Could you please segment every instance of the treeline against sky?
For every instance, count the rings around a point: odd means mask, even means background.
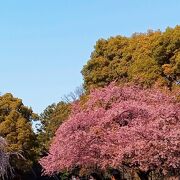
[[[13,169],[14,177],[26,176],[26,174],[40,174],[41,168],[39,164],[39,159],[47,175],[58,175],[62,177],[76,169],[83,171],[85,175],[94,170],[103,172],[109,168],[115,168],[126,165],[126,167],[133,169],[142,176],[154,171],[177,174],[180,162],[179,155],[180,144],[178,142],[178,128],[180,128],[180,29],[180,25],[174,28],[167,28],[165,32],[149,30],[147,33],[135,33],[130,37],[118,36],[107,39],[99,39],[96,43],[89,59],[81,71],[84,79],[83,87],[78,88],[67,96],[60,102],[49,105],[41,114],[37,114],[30,108],[24,105],[21,99],[14,97],[9,93],[0,96],[0,179],[8,176],[7,173],[10,169],[9,164]],[[150,137],[150,132],[155,134],[154,141],[161,138],[161,143],[156,145],[151,141],[147,142]],[[81,138],[84,138],[83,142],[88,141],[92,142],[94,137],[98,142],[92,144],[87,142],[86,150],[82,150]],[[39,124],[36,134],[31,126],[34,121],[41,123]],[[107,144],[113,148],[109,149],[102,143],[97,140],[98,138],[103,139]],[[123,135],[129,147],[124,147],[122,141],[118,142],[118,138],[122,140]],[[144,150],[136,149],[137,155],[130,151],[130,147],[134,148],[138,146]],[[120,100],[126,93],[130,95],[126,99]],[[125,151],[120,154],[117,151],[119,147]],[[145,144],[148,144],[150,151],[144,149]],[[142,144],[134,144],[131,137],[138,138],[133,141]],[[57,158],[62,154],[65,159]],[[126,130],[125,134],[120,134],[125,128]],[[149,131],[144,134],[146,126]],[[52,156],[48,156],[49,148]],[[48,165],[48,162],[52,164],[51,169]],[[76,156],[72,156],[73,149]],[[162,152],[161,157],[156,154]],[[138,128],[141,135],[136,132]],[[149,100],[146,96],[153,97]],[[123,159],[126,155],[130,158]],[[151,158],[153,163],[149,164]],[[174,135],[171,129],[174,128]],[[92,149],[88,150],[91,144]],[[169,150],[171,152],[167,158]],[[65,155],[69,152],[69,157]],[[79,161],[75,158],[80,157]],[[140,92],[142,99],[138,94]],[[141,160],[145,157],[143,163]],[[35,172],[34,168],[39,170]]]

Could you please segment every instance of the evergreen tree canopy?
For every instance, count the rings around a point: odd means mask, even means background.
[[[33,131],[31,121],[36,118],[36,116],[33,112],[32,109],[27,107],[23,105],[22,100],[17,98],[13,97],[13,95],[9,93],[6,94],[0,97],[0,136],[1,136],[6,140],[8,144],[7,149],[10,152],[20,152],[26,159],[27,160],[20,159],[22,158],[13,160],[12,161],[13,166],[18,169],[23,169],[25,170],[31,166],[34,159],[35,161],[36,158],[36,154],[35,150],[36,144],[36,136],[34,132]]]
[[[115,80],[121,83],[135,83],[147,87],[157,86],[162,87],[168,87],[170,90],[180,82],[180,26],[176,26],[175,28],[167,28],[165,32],[157,31],[152,31],[150,30],[146,33],[136,33],[129,37],[124,37],[120,36],[112,37],[106,40],[102,39],[98,40],[92,53],[90,59],[84,67],[82,72],[84,79],[84,86],[86,90],[96,87],[103,87],[111,82]]]
[[[68,117],[70,113],[70,103],[67,103],[62,101],[57,104],[54,103],[54,104],[48,106],[40,116],[41,127],[40,127],[38,136],[40,145],[40,149],[43,150],[47,151],[49,149],[49,145],[56,132],[59,127]]]

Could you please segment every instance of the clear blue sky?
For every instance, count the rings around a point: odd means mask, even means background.
[[[133,32],[144,32],[148,29],[159,29],[163,30],[168,26],[173,27],[180,23],[180,0],[6,0],[0,2],[0,92],[3,94],[7,92],[11,92],[15,96],[23,99],[24,104],[32,107],[34,111],[39,113],[51,103],[60,101],[62,96],[73,90],[83,82],[82,77],[80,72],[83,66],[87,61],[95,43],[100,38],[108,38],[109,36],[120,35],[130,36]]]

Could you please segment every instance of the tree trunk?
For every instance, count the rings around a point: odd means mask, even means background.
[[[149,171],[147,172],[140,171],[137,173],[140,179],[143,180],[148,180],[149,174],[150,172]]]

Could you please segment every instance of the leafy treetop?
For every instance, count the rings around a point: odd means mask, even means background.
[[[90,59],[87,63],[83,68],[82,72],[84,79],[84,86],[86,90],[96,87],[103,87],[107,85],[111,82],[115,80],[122,84],[123,83],[135,83],[144,87],[153,87],[151,86],[168,87],[170,90],[180,82],[180,26],[176,26],[175,28],[167,28],[165,32],[157,31],[152,31],[150,30],[146,33],[136,33],[129,37],[118,36],[109,38],[108,40],[102,39],[98,40],[92,53]]]
[[[70,103],[67,103],[62,101],[57,104],[53,104],[48,106],[40,116],[40,118],[41,126],[39,130],[38,137],[40,145],[41,152],[46,151],[49,149],[49,145],[56,132],[58,128],[68,117],[70,113],[71,106]]]
[[[32,109],[27,107],[23,105],[22,100],[17,98],[13,97],[13,95],[9,93],[0,96],[0,136],[1,136],[7,141],[8,145],[7,147],[9,152],[20,152],[26,159],[26,161],[22,159],[17,159],[13,161],[13,166],[16,168],[25,170],[31,166],[33,161],[36,159],[36,136],[34,132],[33,131],[31,121],[37,117],[33,112]]]

